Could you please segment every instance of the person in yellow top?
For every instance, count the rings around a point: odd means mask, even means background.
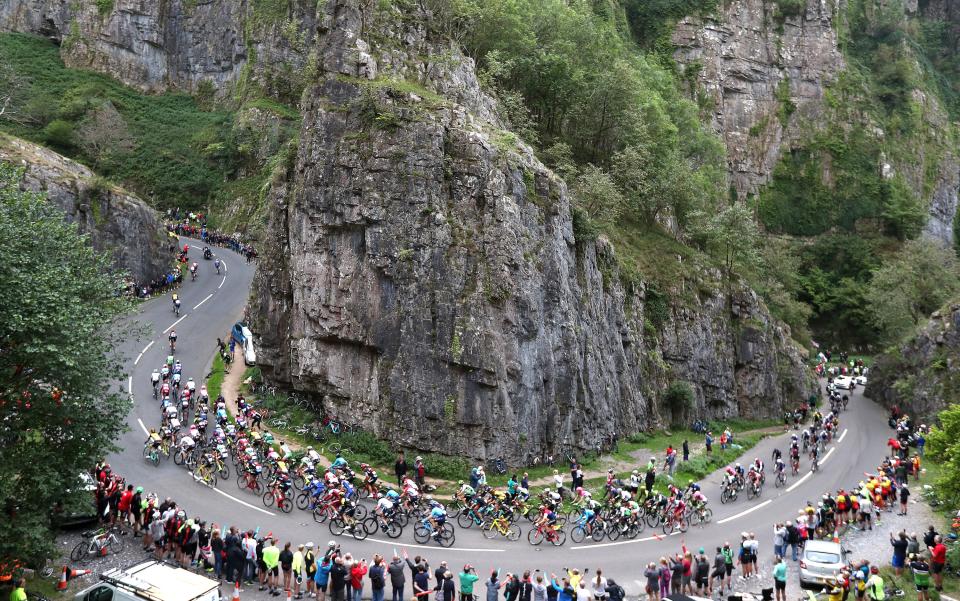
[[[578,569],[574,568],[574,569],[568,571],[568,577],[571,585],[575,591],[579,589],[579,584],[582,578],[582,575]]]
[[[27,595],[25,589],[26,582],[25,578],[20,578],[16,583],[15,587],[12,590],[9,597],[10,601],[27,601]]]
[[[276,539],[271,539],[268,546],[263,548],[263,561],[266,567],[269,591],[272,595],[275,591],[279,592],[278,584],[279,578],[279,562],[280,550],[276,545]]]
[[[304,560],[304,545],[300,544],[297,550],[293,554],[293,558],[291,566],[292,578],[292,583],[293,593],[296,599],[302,599],[302,594],[300,591],[300,584],[303,578]]]

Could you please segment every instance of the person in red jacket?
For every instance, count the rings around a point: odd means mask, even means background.
[[[127,485],[126,490],[121,494],[117,508],[120,514],[121,520],[121,524],[128,524],[131,507],[131,503],[134,495],[134,488],[132,484],[131,485]]]
[[[363,578],[368,572],[368,567],[365,558],[362,558],[359,563],[354,563],[351,569],[350,574],[351,598],[347,601],[361,601],[361,596],[363,589]]]

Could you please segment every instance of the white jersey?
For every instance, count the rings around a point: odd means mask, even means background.
[[[188,436],[183,437],[180,442],[181,448],[185,449],[189,449],[194,447],[195,443],[192,437]]]
[[[187,383],[187,388],[192,392],[194,392],[196,388],[196,384],[195,384],[194,380],[190,379]]]
[[[394,505],[392,501],[388,497],[384,497],[379,500],[377,504],[377,508],[384,512],[387,512],[393,509]]]
[[[161,376],[159,372],[155,370],[155,371],[152,372],[151,376],[151,380],[154,384],[155,383],[159,382]]]

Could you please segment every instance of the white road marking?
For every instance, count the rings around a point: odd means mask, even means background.
[[[577,546],[569,547],[573,550],[585,550],[632,544],[654,540],[661,540],[669,536],[675,536],[681,534],[678,532],[674,532],[669,535],[656,535],[633,540],[614,542],[601,544]]]
[[[812,476],[812,471],[803,476],[793,484],[786,489],[786,492],[791,492],[810,477]]]
[[[222,280],[220,284],[218,285],[218,289],[222,288],[223,284],[225,283],[226,275],[224,275]]]
[[[835,449],[835,447],[831,447],[828,451],[824,456],[819,462],[818,465],[821,466],[823,465],[833,452]]]
[[[148,349],[151,348],[155,341],[152,340],[147,344],[141,352],[141,355],[145,354]]]
[[[838,439],[837,438],[837,443],[838,443],[842,442],[847,433],[848,430],[845,428]]]
[[[246,502],[236,498],[222,491],[217,488],[211,488],[211,490],[247,507],[268,515],[272,516],[276,516],[276,514],[256,506],[250,504]]]
[[[400,543],[394,540],[386,540],[369,537],[364,540],[368,540],[384,544],[412,548],[423,548],[423,545],[417,544],[412,544]],[[444,550],[444,552],[452,552],[456,551],[469,552],[492,552],[496,553],[506,551],[503,549],[492,549],[470,548],[455,548],[451,547]]]
[[[213,296],[213,293],[211,293],[196,305],[192,309],[195,310],[200,306],[203,304]]]
[[[770,499],[767,500],[741,512],[728,517],[718,521],[717,524],[723,524],[751,513],[771,503],[773,501]]]
[[[179,323],[189,315],[185,313],[182,317],[172,324],[161,333],[165,334],[172,329]]]
[[[137,418],[137,420],[141,428],[144,432],[145,434],[149,436],[149,432],[147,428],[145,426],[142,420],[143,419]]]
[[[137,357],[134,362],[135,367],[139,362],[143,355],[143,352],[141,352]]]
[[[128,394],[132,396],[132,376],[128,376]]]

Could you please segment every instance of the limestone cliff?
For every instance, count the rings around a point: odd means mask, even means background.
[[[909,141],[898,140],[895,133],[885,131],[868,115],[846,113],[837,118],[836,104],[849,104],[849,98],[829,99],[831,89],[846,68],[846,58],[840,43],[841,30],[849,31],[848,2],[840,0],[803,0],[798,3],[763,0],[734,0],[720,3],[714,15],[683,19],[673,33],[674,56],[693,85],[691,93],[696,95],[726,144],[731,185],[741,199],[759,193],[769,181],[775,167],[789,152],[804,148],[816,132],[829,128],[849,129],[855,120],[871,132],[878,146],[892,140],[893,147],[904,147],[903,156],[878,163],[875,169],[888,177],[901,174],[929,211],[924,233],[948,244],[953,242],[953,225],[960,185],[960,163],[950,138],[951,122],[936,98],[917,88],[913,100],[921,117],[922,134]],[[957,22],[956,8],[949,2],[906,3],[904,18],[913,16]],[[824,166],[824,179],[829,183],[829,166]],[[784,7],[795,7],[795,12],[784,14]],[[862,32],[846,33],[852,38]]]
[[[0,30],[37,33],[48,37],[61,44],[63,59],[68,66],[93,69],[108,74],[129,85],[148,91],[180,90],[202,94],[226,95],[242,86],[256,86],[268,94],[285,99],[298,100],[309,65],[309,51],[315,26],[316,3],[303,1],[286,3],[276,10],[271,3],[227,0],[173,0],[165,3],[152,0],[116,0],[112,2],[75,2],[71,0],[12,0],[0,4]]]
[[[838,47],[836,17],[841,0],[807,0],[800,14],[788,17],[778,14],[776,4],[767,0],[734,0],[720,3],[718,14],[708,17],[691,17],[680,22],[674,32],[675,57],[699,85],[711,112],[713,125],[726,141],[731,182],[741,197],[757,192],[767,180],[784,148],[788,148],[800,133],[777,117],[783,103],[790,101],[798,112],[814,120],[821,110],[826,89],[844,67],[844,59]]]
[[[136,282],[146,282],[168,271],[173,257],[165,229],[157,213],[143,201],[120,188],[99,179],[87,168],[48,149],[20,139],[0,134],[0,160],[23,166],[25,170],[21,184],[24,189],[46,192],[49,200],[63,211],[69,221],[77,224],[80,233],[88,235],[93,246],[99,251],[111,253],[117,267],[127,272]]]
[[[259,360],[268,377],[322,400],[327,411],[410,447],[478,457],[503,456],[516,461],[557,446],[588,448],[609,433],[623,434],[668,423],[670,416],[658,397],[669,380],[688,380],[695,386],[698,404],[690,416],[772,416],[810,392],[810,380],[787,330],[771,318],[753,292],[704,291],[682,305],[650,307],[651,299],[642,282],[624,286],[618,276],[614,249],[602,238],[594,241],[577,233],[565,185],[496,120],[494,103],[478,86],[471,60],[431,34],[422,8],[378,10],[356,0],[329,0],[318,28],[319,79],[306,94],[298,155],[272,190],[267,240],[251,307],[261,338]]]
[[[887,406],[898,405],[908,413],[928,423],[934,420],[935,415],[955,401],[960,390],[960,303],[955,302],[939,311],[935,312],[918,333],[892,351],[880,356],[870,371],[865,395]]]

